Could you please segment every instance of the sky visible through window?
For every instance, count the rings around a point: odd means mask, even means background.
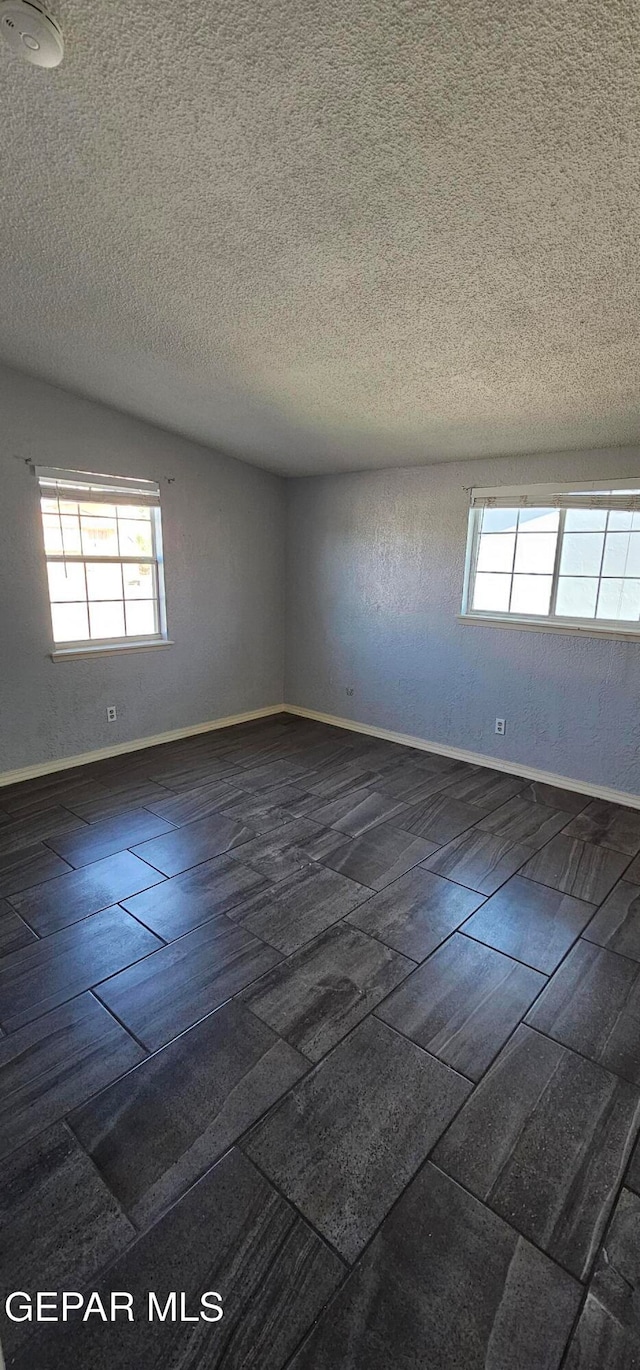
[[[41,501],[42,516],[54,639],[56,644],[155,636],[159,634],[158,587],[153,519],[154,511],[148,506],[86,502],[45,497]]]
[[[485,507],[480,510],[476,560],[470,607],[475,612],[637,623],[640,619],[640,511],[580,508],[576,509],[530,508],[509,509]]]

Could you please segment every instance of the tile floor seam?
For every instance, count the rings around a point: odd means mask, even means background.
[[[109,980],[115,978],[115,976],[108,977],[96,985],[91,987],[87,992],[92,993],[99,1001],[103,1007],[108,1009],[112,1016],[116,1019],[129,1035],[133,1037],[149,1056],[153,1055],[182,1036],[192,1028],[197,1026],[212,1014],[216,1012],[230,1002],[238,998],[245,988],[250,988],[259,981],[266,972],[261,972],[260,976],[256,977],[256,980],[251,980],[240,990],[236,991],[218,1004],[215,1008],[211,1009],[184,1027],[180,1032],[176,1033],[165,1041],[156,1046],[151,1047],[144,1044],[142,1039],[138,1039],[132,1029],[119,1019],[114,1010],[103,1000],[98,992],[101,986],[107,984]],[[134,962],[131,966],[123,968],[125,970],[132,969],[138,963]],[[286,959],[283,955],[280,962],[274,964],[281,964]],[[168,948],[175,943],[167,943]],[[116,976],[124,972],[115,972]],[[255,942],[262,939],[254,938]],[[266,942],[260,945],[267,946]],[[163,948],[157,948],[158,952]],[[189,934],[183,934],[184,937]],[[175,941],[182,940],[181,938]]]
[[[136,1044],[144,1051],[146,1058],[151,1054],[149,1049],[103,1000],[97,992],[96,987],[92,987],[83,992],[91,994],[101,1006],[127,1035],[131,1037]],[[130,1072],[127,1071],[115,1079],[121,1079]],[[101,1094],[102,1090],[96,1092]],[[66,1113],[63,1117],[67,1117]]]
[[[457,930],[461,935],[481,946],[494,950],[527,969],[534,970],[539,974],[544,975],[547,980],[551,979],[570,951],[575,945],[575,941],[579,940],[579,933],[578,935],[554,970],[550,972],[541,971],[538,967],[515,956],[511,951],[507,952],[500,948],[494,947],[492,943],[485,942],[479,937],[470,932],[464,931],[464,925],[461,925]]]
[[[634,957],[628,956],[627,954],[609,946],[603,946],[589,938],[585,935],[588,930],[589,924],[587,924],[585,928],[579,935],[570,950],[574,950],[577,942],[585,942],[587,945],[616,958],[621,961],[626,962],[631,966],[636,967],[639,974],[640,972],[640,962]],[[601,905],[596,908],[596,914],[602,906]]]
[[[588,1289],[589,1277],[584,1280],[565,1268],[558,1259],[543,1248],[535,1239],[528,1235],[524,1235],[509,1219],[497,1211],[484,1199],[477,1194],[466,1184],[456,1176],[451,1175],[430,1153],[424,1164],[430,1164],[457,1185],[477,1203],[488,1210],[503,1222],[522,1240],[526,1242],[531,1246],[547,1261],[552,1263],[557,1269],[570,1276],[582,1289]],[[453,1126],[454,1118],[449,1126]]]
[[[529,969],[536,970],[538,973],[545,974],[545,972],[537,971],[537,968],[529,965],[529,963],[521,961],[517,957],[513,956],[509,953],[502,952],[500,949],[491,947],[491,944],[483,943],[481,939],[474,937],[472,934],[463,932],[463,925],[459,925],[458,927],[452,930],[442,942],[429,953],[427,957],[423,959],[424,960],[415,964],[414,969],[418,968],[418,966],[423,965],[443,946],[458,932],[479,945],[490,947],[488,948],[499,952],[499,954],[507,956],[511,960]],[[147,930],[152,932],[156,937],[163,942],[163,946],[172,946],[179,942],[191,932],[197,930],[196,928],[188,930],[187,932],[181,934],[176,938],[170,939],[169,941],[165,941],[160,934],[157,933],[141,920],[136,917],[136,915],[130,914],[129,910],[125,909],[121,910],[132,917],[143,927]],[[72,995],[67,999],[63,1000],[62,1003],[69,1003],[74,999],[79,997],[80,994],[97,990],[100,985],[106,984],[108,980],[114,978],[112,974],[103,979],[95,982],[95,984],[88,985],[85,990],[79,991],[79,994]],[[142,962],[162,949],[162,947],[154,948],[143,956],[138,958],[126,966],[122,967],[120,971],[114,972],[114,975],[119,974],[128,969]],[[579,940],[589,940],[587,939],[582,939],[580,935],[579,935],[567,950],[561,960],[555,968],[553,972],[547,977],[549,981],[557,972],[566,960],[571,951],[572,951]],[[291,956],[295,955],[297,951],[301,950],[305,947],[310,946],[312,942],[316,940],[316,938],[322,935],[322,931],[314,936],[290,953],[283,954],[283,961],[288,960]],[[273,947],[274,951],[279,949],[275,947],[265,939],[252,932],[249,934],[257,941],[263,945]],[[329,925],[330,927],[334,927],[345,920],[350,915],[346,914],[339,917],[335,922]],[[270,974],[269,969],[258,976],[256,981],[252,981],[245,987],[247,988],[251,985],[255,984],[265,975]],[[222,915],[213,914],[209,919],[203,921],[203,923],[196,926],[201,927],[207,923],[212,921],[216,916],[227,916],[226,912]],[[611,951],[610,955],[616,955],[621,959],[627,960],[634,964],[631,958],[624,957],[619,953]],[[364,935],[371,936],[373,940],[379,940],[382,946],[388,947],[388,944],[384,943],[381,939],[376,938],[374,934],[365,933]],[[36,1021],[45,1015],[50,1009],[44,1008],[42,1014],[38,1014],[35,1018],[29,1021]],[[45,937],[35,934],[38,938],[39,941],[46,942],[49,936],[56,935],[53,933],[51,934],[47,934]],[[7,1034],[8,1036],[12,1036],[14,1032],[20,1030],[18,1027]],[[78,920],[78,922],[83,922],[94,914],[88,914],[85,919]],[[102,999],[100,1001],[104,1007],[108,1007],[104,1003]],[[550,1036],[547,1033],[541,1032],[541,1035]],[[121,907],[121,905],[115,905],[107,907]],[[541,994],[546,986],[538,992]],[[370,900],[366,900],[362,902],[365,904]],[[357,905],[356,908],[362,907],[361,905]],[[241,923],[235,926],[243,926]],[[130,1032],[130,1035],[134,1036],[136,1035]],[[65,929],[60,929],[56,931],[62,931]],[[590,945],[596,945],[598,944],[590,943]],[[405,952],[400,954],[406,956]],[[408,975],[414,972],[407,972]],[[243,992],[241,991],[237,991],[238,994]],[[375,891],[375,893],[380,893],[380,891]],[[76,924],[66,926],[76,926]],[[406,957],[406,959],[414,959],[412,958]],[[528,1014],[531,1010],[530,1008],[527,1012]],[[576,1054],[581,1054],[583,1053],[576,1052]],[[201,865],[206,863],[197,863]],[[453,884],[458,882],[449,882]],[[231,998],[236,997],[233,994]],[[187,873],[185,872],[181,872],[180,874]],[[101,998],[98,994],[96,997]],[[551,1041],[556,1039],[550,1038]],[[196,869],[192,867],[188,869]],[[173,879],[177,877],[169,877]],[[86,870],[86,867],[81,868]],[[540,1028],[535,1030],[540,1031]],[[389,948],[388,949],[393,950],[393,948]],[[235,904],[233,907],[237,907]],[[596,906],[597,909],[600,906]],[[474,915],[470,915],[471,918]],[[537,999],[540,996],[536,996]],[[524,1017],[523,1019],[520,1021],[524,1021]],[[101,912],[102,910],[96,911]]]
[[[531,882],[543,885],[547,888],[553,889],[557,892],[568,894],[569,897],[582,899],[582,896],[577,896],[571,891],[561,890],[558,886],[550,885],[536,876],[527,876],[522,866],[515,873],[527,879]],[[610,890],[603,897],[598,903],[592,900],[583,900],[583,902],[594,903],[597,911],[600,908],[617,884],[625,878],[625,873],[637,858],[635,857],[630,857],[627,864],[622,871],[616,878]],[[551,838],[545,845],[545,847],[549,845],[555,839]],[[585,847],[593,844],[583,843]],[[627,855],[624,853],[614,853],[618,855]],[[562,832],[554,836],[563,836]],[[538,851],[534,855],[539,856]],[[542,847],[540,851],[545,850]],[[523,866],[527,864],[526,861]]]
[[[592,1268],[588,1277],[584,1282],[584,1289],[575,1318],[558,1370],[564,1370],[576,1330],[590,1294],[591,1286],[597,1265],[597,1258],[600,1252],[606,1251],[606,1247],[608,1235],[615,1221],[617,1207],[622,1190],[626,1187],[623,1179],[610,1210],[602,1234]]]
[[[435,1165],[431,1157],[436,1148],[453,1125],[460,1112],[465,1108],[467,1103],[473,1098],[476,1089],[480,1088],[487,1075],[501,1051],[505,1050],[518,1028],[524,1024],[527,1026],[528,1030],[536,1032],[539,1036],[555,1043],[555,1039],[539,1029],[532,1027],[527,1021],[527,1015],[532,1013],[541,995],[545,992],[553,977],[564,964],[568,957],[575,949],[579,941],[584,941],[587,945],[596,946],[610,955],[617,955],[620,960],[625,960],[637,967],[638,963],[633,957],[629,957],[608,947],[602,947],[598,944],[591,941],[588,935],[588,926],[593,921],[613,890],[623,878],[636,858],[632,854],[620,875],[618,875],[611,888],[594,906],[594,910],[590,921],[573,940],[567,948],[551,975],[539,971],[538,967],[532,967],[526,962],[499,948],[491,948],[491,943],[483,943],[479,937],[475,937],[473,933],[464,931],[464,924],[475,915],[471,913],[452,929],[427,955],[418,962],[412,957],[407,957],[406,952],[400,952],[381,937],[367,929],[357,929],[364,935],[387,950],[397,952],[407,960],[411,960],[411,968],[407,970],[405,975],[396,987],[392,989],[387,996],[367,1012],[329,1051],[322,1056],[319,1062],[309,1061],[309,1068],[289,1089],[246,1128],[244,1132],[240,1133],[233,1143],[233,1147],[242,1150],[242,1155],[246,1154],[242,1148],[242,1144],[253,1130],[263,1125],[270,1115],[280,1107],[284,1099],[300,1084],[304,1081],[315,1071],[323,1067],[333,1052],[339,1049],[349,1038],[355,1032],[369,1019],[379,1017],[377,1012],[387,1000],[407,983],[408,978],[412,975],[455,937],[457,931],[471,942],[494,951],[516,965],[522,966],[545,976],[545,980],[526,1012],[518,1020],[516,1025],[492,1060],[484,1069],[482,1074],[477,1082],[472,1081],[461,1072],[445,1064],[446,1068],[471,1085],[469,1093],[438,1138],[417,1169],[409,1178],[396,1198],[384,1214],[374,1231],[365,1243],[352,1263],[347,1263],[322,1233],[318,1233],[317,1230],[307,1217],[286,1194],[282,1195],[289,1209],[300,1216],[307,1227],[319,1236],[324,1246],[333,1251],[340,1263],[344,1273],[343,1278],[335,1291],[331,1295],[321,1310],[323,1318],[326,1317],[326,1311],[344,1288],[345,1282],[349,1280],[357,1269],[369,1246],[379,1234],[381,1228],[418,1176],[427,1164]],[[113,1081],[90,1095],[88,1101],[94,1099],[108,1089],[116,1085],[135,1069],[144,1067],[147,1061],[161,1050],[180,1039],[206,1018],[215,1015],[223,1006],[232,1002],[242,1002],[241,997],[245,988],[253,988],[260,983],[261,979],[268,977],[271,971],[267,970],[246,986],[236,991],[209,1013],[173,1036],[161,1047],[151,1050],[143,1045],[132,1030],[122,1023],[117,1014],[105,1004],[96,991],[96,986],[91,986],[80,992],[90,994],[112,1018],[132,1041],[145,1053],[142,1061],[117,1075]],[[363,880],[358,881],[362,888],[367,890],[367,894],[360,904],[356,905],[354,909],[343,914],[331,924],[329,928],[336,928],[343,924],[347,927],[355,926],[348,922],[351,913],[363,909],[378,895],[391,889],[396,879],[402,879],[402,875],[380,888],[369,886]],[[614,1216],[616,1203],[619,1197],[622,1187],[624,1187],[626,1174],[631,1160],[627,1157],[621,1181],[618,1185],[608,1218],[601,1237],[595,1244],[592,1265],[598,1258],[598,1254],[603,1248],[607,1233]],[[226,1152],[194,1181],[153,1221],[145,1231],[152,1231],[159,1221],[180,1204],[185,1195],[189,1193],[195,1184],[219,1164],[229,1152],[229,1147]],[[589,1273],[581,1283],[582,1287],[580,1303],[562,1355],[562,1360],[565,1361],[583,1308],[588,1295],[592,1270]],[[339,834],[346,842],[359,840],[360,836],[375,835],[376,828],[386,824],[391,829],[399,826],[391,816],[384,819],[365,829],[363,833],[356,835],[348,834],[333,825],[329,825],[331,831]],[[123,907],[124,897],[122,901],[116,901],[113,906],[120,908],[137,922],[141,927],[146,928],[155,935],[164,946],[170,946],[188,934],[188,932],[181,933],[178,938],[167,939],[145,923],[142,918]],[[479,903],[475,913],[479,912],[493,895],[486,895],[447,876],[440,876],[437,878],[447,880],[450,885],[466,890],[478,895]],[[563,1047],[564,1051],[569,1051],[575,1056],[603,1070],[614,1079],[620,1079],[626,1081],[626,1077],[618,1075],[617,1071],[613,1071],[607,1066],[601,1066],[589,1057],[571,1047]],[[514,875],[519,874],[533,884],[538,884],[547,889],[551,889],[558,893],[564,893],[555,886],[545,885],[544,881],[533,880],[528,876],[522,876],[522,870],[531,858],[527,857],[518,870],[509,875],[497,888],[495,893],[505,885]],[[432,1059],[442,1064],[440,1058],[418,1044],[400,1029],[385,1023],[385,1028],[395,1034],[400,1038],[410,1042]],[[287,1355],[286,1364],[290,1366],[313,1332],[313,1325],[303,1332],[296,1346]],[[322,930],[309,939],[299,947],[284,955],[278,965],[286,966],[288,962],[300,951],[310,946],[324,934]],[[262,762],[258,759],[252,758],[238,762],[246,770],[259,769],[261,765],[277,764],[278,759],[277,754]],[[567,822],[562,829],[551,837],[540,847],[535,849],[535,857],[553,842],[555,836],[562,836],[566,827],[574,820],[575,814],[567,813]],[[15,915],[35,937],[39,941],[45,942],[47,938],[52,933],[41,934],[31,927],[27,920],[18,914],[17,910],[13,910]],[[482,817],[474,824],[470,824],[468,828],[462,830],[461,835],[472,830],[482,818],[489,817],[497,809],[502,807],[502,803],[498,803],[493,810],[482,810],[479,804],[476,806]],[[565,1270],[562,1266],[527,1237],[525,1240],[533,1247],[542,1254],[545,1259],[556,1265],[558,1269]],[[447,791],[462,779],[459,773],[453,775],[448,783],[436,793],[446,796]],[[172,823],[169,819],[169,826],[172,831],[180,831],[189,826],[189,822],[198,822],[198,819],[193,819],[181,824]],[[232,860],[242,861],[241,852],[243,843],[228,853]],[[162,947],[156,947],[142,958],[130,963],[130,966],[134,966],[162,949]],[[269,1024],[270,1031],[274,1034],[274,1038],[281,1042],[288,1042],[286,1038]],[[270,1176],[266,1175],[266,1180],[271,1189],[278,1193],[282,1192]],[[477,1195],[473,1195],[474,1201],[479,1203],[490,1212],[495,1213],[490,1204],[478,1199]],[[49,874],[45,880],[40,882],[43,886],[49,884],[57,878],[61,878],[56,874]],[[93,863],[88,863],[83,867],[73,867],[72,863],[66,862],[67,866],[72,870],[88,870]],[[327,870],[335,869],[326,863],[323,859],[316,859],[316,864]],[[58,856],[46,839],[42,839],[40,845],[51,851],[53,855]],[[597,848],[604,844],[595,844],[583,839],[575,839],[581,841],[586,848],[593,847]],[[194,866],[187,867],[179,874],[185,874],[189,871],[194,870],[205,862],[196,862]],[[67,1120],[68,1115],[64,1114],[61,1120],[62,1125],[70,1129],[71,1135],[75,1136]],[[257,941],[267,946],[273,946],[260,936],[250,933]],[[269,881],[266,892],[270,889],[276,891],[279,881]],[[260,1165],[251,1156],[251,1163],[260,1174],[264,1174]],[[501,1221],[506,1223],[511,1230],[517,1233],[518,1229],[514,1228],[508,1220],[498,1215]],[[412,759],[410,755],[405,758],[398,758],[398,768],[400,768],[403,761],[410,763]],[[432,854],[434,855],[448,844],[437,843]],[[407,868],[407,873],[422,865],[419,859],[414,865]],[[153,810],[147,810],[144,805],[138,803],[135,807],[139,810],[143,809],[150,814],[153,814]],[[85,827],[89,828],[93,825],[79,815],[74,815],[80,818]],[[472,1191],[468,1190],[457,1179],[454,1183],[471,1195]],[[224,910],[224,917],[228,914],[237,904],[233,904]],[[243,1008],[248,1014],[252,1012],[248,1004],[243,1003]],[[620,853],[617,848],[606,848],[615,852],[619,855],[628,855],[628,853]],[[150,862],[145,863],[157,874],[164,874],[161,872],[157,872]],[[181,790],[170,792],[180,798]],[[188,767],[187,751],[185,755],[185,771]],[[92,914],[88,914],[75,922],[81,922]],[[67,1005],[80,995],[63,1002]],[[97,981],[97,986],[104,985],[106,981]],[[214,912],[205,923],[216,917]],[[262,1022],[256,1014],[251,1014],[256,1020]],[[132,848],[122,848],[121,851],[132,851]],[[21,1143],[15,1150],[20,1150],[25,1143]],[[352,760],[357,760],[357,750],[352,758]],[[522,788],[526,788],[528,782],[524,780]],[[154,766],[152,756],[149,762],[150,766]],[[113,1193],[109,1185],[107,1185],[108,1193]],[[86,1149],[82,1147],[83,1154],[88,1155]],[[292,777],[291,782],[295,787],[296,781]],[[496,771],[496,778],[500,777],[500,772]],[[132,1239],[131,1246],[138,1236],[136,1232],[136,1238]],[[243,902],[242,896],[238,901],[239,904]],[[354,782],[354,788],[357,788],[357,782]],[[102,1268],[106,1270],[111,1267],[107,1266]],[[129,896],[126,898],[131,899],[136,896]],[[107,981],[114,977],[109,975]],[[270,749],[275,745],[268,744]],[[144,856],[138,859],[145,861]],[[312,738],[318,735],[314,732]],[[300,752],[304,752],[304,745]],[[126,762],[126,755],[122,765]],[[255,793],[259,795],[259,788]],[[72,809],[66,812],[73,813]],[[246,841],[253,840],[247,837]],[[442,1168],[435,1166],[439,1171]],[[631,1146],[629,1146],[629,1154],[631,1151]],[[106,1182],[101,1177],[102,1183]],[[254,791],[248,791],[249,795]],[[407,833],[409,837],[414,835]],[[68,928],[75,924],[69,924]],[[118,1203],[115,1194],[114,1199]],[[64,808],[62,803],[59,807]],[[585,805],[589,802],[587,798]],[[84,1100],[81,1106],[84,1107]],[[114,1258],[113,1265],[117,1258]],[[314,745],[310,743],[305,745]],[[146,839],[151,841],[155,839]]]
[[[240,1143],[236,1142],[233,1146],[238,1146],[246,1160],[252,1164],[270,1187],[272,1187],[279,1196],[314,1233],[341,1263],[348,1273],[355,1268],[358,1259],[350,1264],[346,1258],[342,1255],[327,1236],[320,1231],[309,1217],[283,1189],[253,1156],[248,1154]],[[262,1118],[257,1121],[256,1125],[263,1122]],[[308,1077],[303,1075],[302,1080]]]
[[[464,1103],[468,1103],[486,1077],[500,1055],[506,1049],[520,1027],[524,1025],[528,1027],[531,1026],[526,1020],[529,1012],[531,1012],[537,1002],[546,989],[550,977],[546,977],[547,983],[541,986],[531,1004],[524,1015],[520,1017],[511,1029],[499,1048],[497,1050],[489,1063],[485,1068],[478,1080],[472,1080],[471,1077],[465,1076],[463,1072],[454,1067],[449,1066],[449,1068],[454,1070],[459,1074],[460,1074],[472,1084],[472,1092]],[[422,1045],[417,1043],[405,1033],[395,1024],[391,1024],[385,1023],[386,1026],[390,1027],[400,1035],[405,1037],[416,1045]],[[445,943],[442,943],[439,947],[435,948],[433,952],[419,965],[418,969],[425,965],[428,960],[438,952]],[[378,1009],[382,1008],[385,1001],[382,1001],[382,1003],[378,1005],[371,1011],[374,1016],[378,1016]],[[455,929],[446,940],[450,941],[460,929]],[[436,1055],[432,1052],[429,1052],[428,1048],[421,1047],[422,1050],[426,1051],[428,1055]],[[447,1131],[452,1125],[454,1119],[447,1125]],[[531,967],[525,965],[525,969],[536,969]],[[389,996],[386,998],[390,998],[395,991],[391,991]],[[542,1032],[538,1035],[545,1036],[549,1035]],[[575,1052],[576,1056],[581,1053]],[[544,974],[541,972],[536,972],[539,974]],[[526,963],[518,963],[523,965]],[[403,986],[406,982],[402,982]],[[573,1050],[571,1047],[567,1049]],[[444,1064],[448,1064],[447,1062],[443,1062]],[[440,1059],[438,1056],[436,1059]],[[538,1029],[533,1030],[539,1031]],[[500,954],[505,955],[505,953]]]
[[[518,1026],[523,1026],[565,1051],[569,1052],[587,1064],[628,1085],[635,1089],[638,1094],[640,1103],[640,1084],[632,1080],[610,1067],[606,1066],[572,1046],[568,1046],[537,1026],[526,1021],[526,1016]],[[540,993],[544,992],[545,987]]]
[[[134,1233],[134,1236],[123,1250],[119,1251],[116,1256],[117,1260],[133,1242],[138,1234],[135,1225],[130,1218],[117,1194],[113,1190],[100,1171],[93,1156],[88,1151],[74,1131],[69,1119],[69,1115],[64,1115],[55,1126],[59,1126],[66,1131],[74,1143],[80,1150],[86,1159],[99,1182],[109,1193],[120,1213]]]

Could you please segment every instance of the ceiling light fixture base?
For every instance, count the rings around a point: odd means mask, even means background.
[[[30,64],[46,68],[57,67],[63,59],[64,43],[61,29],[57,22],[44,6],[36,0],[0,0],[0,32],[14,53]]]

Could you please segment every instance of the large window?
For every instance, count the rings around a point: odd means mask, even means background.
[[[551,485],[532,486],[527,489],[472,490],[463,610],[465,616],[600,630],[640,632],[640,480],[574,488]]]
[[[42,521],[54,645],[59,649],[68,649],[101,646],[131,646],[136,642],[151,643],[166,640],[159,488],[154,482],[80,472],[38,468],[36,472],[40,488]]]

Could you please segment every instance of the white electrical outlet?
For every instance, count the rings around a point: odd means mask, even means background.
[[[117,711],[116,706],[108,706],[106,710],[107,717],[107,721],[111,723],[117,721]]]
[[[496,718],[495,723],[495,734],[503,736],[506,732],[506,720],[503,718]]]

